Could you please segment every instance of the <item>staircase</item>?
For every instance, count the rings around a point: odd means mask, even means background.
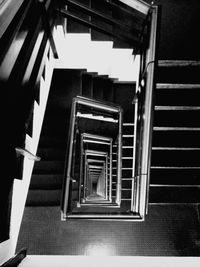
[[[149,198],[150,204],[161,203],[198,203],[200,199],[200,181],[199,177],[200,171],[200,106],[199,102],[200,96],[200,80],[199,76],[200,66],[200,61],[159,61],[156,89],[155,104],[152,155],[151,173],[150,188],[150,194]]]
[[[71,101],[74,96],[81,95],[100,100],[106,99],[110,103],[115,103],[122,106],[124,110],[123,139],[123,144],[122,173],[124,181],[122,185],[122,194],[124,202],[131,199],[126,197],[131,194],[131,169],[133,149],[133,132],[134,132],[132,111],[133,107],[129,100],[134,98],[135,82],[119,82],[115,79],[111,79],[104,75],[99,75],[96,73],[87,72],[86,70],[70,69],[60,69],[54,70],[47,106],[37,154],[41,157],[41,161],[35,163],[26,205],[29,206],[58,206],[60,205],[64,168],[65,154],[68,135],[68,129],[70,118]],[[116,163],[116,151],[113,156],[113,170]],[[113,184],[116,184],[116,173],[113,172]],[[127,96],[122,98],[123,93]],[[115,190],[115,185],[112,189]]]

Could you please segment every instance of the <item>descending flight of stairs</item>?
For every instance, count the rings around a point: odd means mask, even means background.
[[[166,61],[158,61],[157,85],[156,83],[155,103],[152,156],[150,186],[150,203],[198,203],[200,199],[200,135],[200,80],[199,76],[200,66],[200,62],[196,61]]]
[[[68,126],[70,119],[70,111],[72,98],[77,95],[83,95],[83,96],[101,100],[102,99],[115,104],[121,105],[124,110],[123,139],[122,177],[123,182],[122,187],[122,198],[125,201],[129,200],[128,195],[130,196],[131,184],[129,180],[131,179],[131,172],[133,148],[131,141],[133,144],[133,114],[130,110],[134,108],[129,100],[134,98],[135,82],[119,82],[115,79],[111,79],[107,76],[89,72],[83,69],[70,69],[62,70],[56,69],[54,73],[42,130],[39,146],[37,154],[41,157],[41,161],[35,163],[28,196],[26,206],[49,206],[54,205],[59,206],[60,204],[64,169],[65,153],[68,135]],[[116,175],[114,168],[116,152],[113,156],[113,194],[115,193]],[[121,98],[124,93],[125,97]]]

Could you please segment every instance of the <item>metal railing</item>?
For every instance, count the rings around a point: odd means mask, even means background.
[[[71,172],[72,164],[73,156],[72,158],[73,152],[74,139],[75,129],[75,125],[77,109],[77,105],[82,105],[91,108],[115,114],[117,114],[118,118],[118,159],[117,182],[117,197],[116,202],[120,205],[121,195],[121,161],[122,153],[121,149],[122,140],[121,142],[122,136],[122,110],[120,106],[109,106],[101,102],[83,97],[78,96],[78,97],[73,98],[71,112],[69,131],[68,148],[66,154],[65,171],[64,178],[64,182],[62,202],[61,207],[63,214],[64,217],[66,217],[70,207],[69,205],[70,195],[70,183],[72,176]]]

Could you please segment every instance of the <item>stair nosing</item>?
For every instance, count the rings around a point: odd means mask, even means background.
[[[178,188],[176,187],[191,188],[200,188],[200,185],[193,185],[187,184],[189,185],[181,184],[150,184],[150,187],[171,187]]]
[[[155,106],[155,109],[153,110],[158,111],[198,111],[200,110],[200,106]]]
[[[161,67],[181,67],[196,66],[200,66],[200,61],[198,60],[158,60],[158,66]]]
[[[176,169],[181,169],[179,170],[183,169],[181,170],[188,169],[200,169],[200,166],[151,166],[150,170],[151,169],[164,169],[162,170],[167,169],[173,169],[171,170]]]
[[[183,151],[200,151],[200,148],[198,147],[152,147],[152,150],[175,150],[180,151],[178,150]]]
[[[157,83],[156,86],[157,89],[200,89],[200,84],[189,84],[185,83],[187,84],[171,83]]]
[[[200,127],[172,127],[158,126],[154,126],[153,129],[155,131],[200,131]]]

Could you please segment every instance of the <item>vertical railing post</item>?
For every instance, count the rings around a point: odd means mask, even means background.
[[[148,204],[149,184],[151,157],[152,130],[153,128],[153,115],[154,107],[153,98],[155,83],[154,79],[155,77],[156,48],[157,34],[158,6],[152,6],[150,12],[150,25],[149,45],[148,49],[141,54],[141,63],[142,67],[140,75],[140,83],[142,83],[138,85],[138,91],[137,98],[135,102],[135,123],[134,136],[135,134],[134,144],[133,161],[134,159],[133,168],[132,195],[131,211],[139,213],[143,220],[147,211]]]
[[[69,195],[70,182],[71,176],[71,167],[72,161],[73,145],[75,124],[76,114],[76,105],[75,101],[73,101],[72,106],[72,112],[71,114],[72,120],[71,120],[72,122],[70,126],[71,132],[70,139],[68,142],[68,154],[67,156],[68,158],[66,166],[67,168],[65,175],[66,177],[65,190],[63,206],[63,213],[65,217],[67,214],[68,207]]]
[[[121,202],[121,185],[122,169],[122,109],[120,109],[119,116],[119,127],[118,142],[118,146],[117,169],[117,180],[116,197],[116,202],[119,206]]]

